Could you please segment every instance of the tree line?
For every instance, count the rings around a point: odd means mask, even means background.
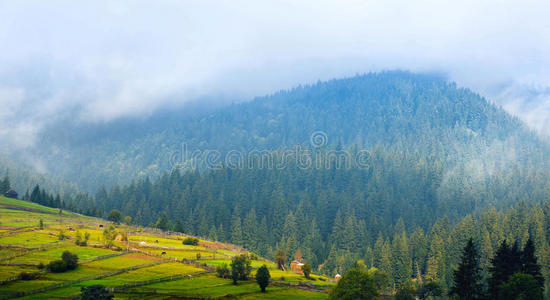
[[[431,177],[410,166],[407,172],[414,181],[403,178],[397,182],[387,175],[396,164],[382,164],[367,170],[301,170],[290,168],[283,170],[238,170],[226,169],[204,172],[168,173],[155,182],[145,179],[121,188],[116,186],[109,191],[101,188],[94,197],[84,196],[59,200],[37,187],[28,196],[29,200],[54,207],[59,203],[63,208],[105,218],[112,209],[120,209],[121,215],[131,216],[131,223],[192,234],[215,240],[237,244],[268,258],[276,259],[278,250],[283,250],[289,262],[298,250],[317,272],[329,275],[346,272],[359,259],[363,259],[368,267],[375,267],[390,275],[392,290],[411,279],[436,281],[447,291],[452,285],[453,269],[457,266],[461,251],[460,246],[472,237],[480,247],[483,279],[489,276],[490,258],[503,240],[523,246],[530,237],[536,246],[536,254],[543,266],[542,273],[546,278],[549,274],[550,256],[547,230],[550,226],[550,203],[546,201],[525,203],[521,202],[509,208],[487,209],[480,205],[470,213],[472,203],[466,199],[457,198],[453,208],[463,206],[461,216],[428,196],[430,192],[419,188],[422,180],[429,181]],[[390,153],[373,154],[372,161],[383,161]],[[407,168],[406,159],[399,168]],[[410,188],[415,181],[416,188]]]

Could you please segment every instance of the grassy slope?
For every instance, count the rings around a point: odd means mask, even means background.
[[[325,299],[328,294],[303,289],[293,286],[300,282],[308,282],[314,284],[320,289],[329,290],[332,285],[323,277],[313,276],[317,280],[306,280],[303,276],[287,271],[276,270],[273,262],[258,260],[251,261],[254,269],[266,264],[269,268],[275,285],[268,287],[268,293],[262,294],[254,281],[243,282],[236,286],[231,284],[231,280],[217,278],[211,268],[224,263],[229,265],[232,256],[242,253],[243,249],[230,245],[201,240],[199,246],[184,246],[181,241],[184,236],[166,234],[158,231],[123,225],[117,226],[117,231],[129,233],[129,243],[118,240],[114,243],[120,250],[103,248],[102,229],[110,225],[107,221],[64,211],[60,215],[59,210],[24,201],[0,197],[0,281],[24,272],[29,273],[39,271],[38,266],[60,258],[62,252],[68,250],[78,255],[80,264],[76,270],[56,274],[52,273],[43,273],[33,280],[16,280],[0,285],[0,299],[16,296],[16,292],[29,291],[58,284],[66,284],[66,286],[28,295],[24,299],[53,299],[73,296],[79,294],[81,287],[96,284],[100,284],[115,289],[116,297],[122,299],[127,298],[162,299],[168,297],[176,297],[215,298],[230,295],[244,299]],[[74,241],[77,232],[90,234],[88,245],[84,247],[75,245]],[[59,241],[60,231],[69,236],[67,240]],[[46,226],[41,230],[38,225],[41,218]],[[121,290],[122,285],[136,285],[129,289]],[[160,282],[150,283],[146,281],[156,279],[165,279]],[[128,247],[133,253],[123,253]],[[120,271],[126,268],[135,268],[124,272]],[[181,259],[186,259],[186,263],[182,263]],[[199,252],[201,258],[197,259]]]

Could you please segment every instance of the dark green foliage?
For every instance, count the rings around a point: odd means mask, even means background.
[[[263,266],[259,268],[257,272],[255,277],[258,284],[263,294],[266,290],[267,285],[268,286],[270,278],[271,277],[268,269],[264,264]]]
[[[116,209],[114,209],[110,211],[107,217],[108,220],[110,221],[119,224],[122,219],[122,215],[120,211]]]
[[[166,230],[164,231],[171,229],[171,225],[170,222],[167,217],[166,213],[162,213],[162,214],[157,220],[155,224],[155,227],[162,230]]]
[[[311,272],[312,268],[311,269],[311,264],[307,263],[305,263],[302,267],[302,271],[304,274],[305,278],[309,279],[310,277]]]
[[[55,273],[61,273],[67,271],[67,267],[66,263],[62,260],[56,260],[50,262],[47,267],[48,271]]]
[[[479,265],[479,255],[471,237],[463,250],[460,262],[457,269],[454,272],[453,281],[453,285],[449,293],[451,295],[457,294],[461,300],[474,300],[481,299],[483,295],[481,279],[482,281],[481,271]]]
[[[3,176],[5,177],[1,180],[0,181],[0,195],[4,196],[6,192],[11,189],[10,181],[8,176]]]
[[[519,267],[516,266],[516,262],[512,260],[516,258],[517,254],[516,254],[514,249],[509,247],[506,240],[503,240],[491,261],[492,265],[490,269],[491,276],[488,281],[488,292],[491,297],[497,299],[499,295],[499,286],[507,281],[510,276],[515,273],[521,271]]]
[[[428,281],[430,282],[423,283],[419,288],[417,292],[417,294],[420,300],[430,299],[432,297],[438,297],[443,295],[443,290],[439,284],[438,283],[433,281]]]
[[[42,230],[44,229],[44,224],[42,219],[40,219],[39,222],[39,229]]]
[[[199,239],[192,237],[186,237],[182,242],[182,244],[187,245],[193,245],[195,246],[199,244]]]
[[[178,232],[183,233],[184,232],[184,228],[182,223],[181,220],[178,219],[175,224],[174,229],[175,232]]]
[[[105,287],[101,285],[90,285],[92,286],[82,287],[81,290],[81,294],[80,299],[83,300],[110,300],[114,297],[111,293],[107,291]]]
[[[234,257],[230,265],[231,267],[231,277],[233,281],[233,284],[237,284],[238,279],[239,280],[248,280],[248,278],[252,269],[251,266],[250,261],[247,255],[246,254],[242,254]]]
[[[500,285],[498,290],[498,298],[494,299],[505,300],[515,300],[519,299],[526,300],[543,300],[543,290],[537,281],[533,276],[529,274],[515,273],[509,277],[508,281]]]
[[[365,299],[367,300],[376,298],[379,294],[376,282],[373,276],[366,271],[355,268],[353,268],[347,271],[330,293],[330,299],[346,300]]]
[[[31,194],[29,196],[27,192],[23,199],[37,203],[46,206],[56,208],[68,208],[72,210],[76,210],[75,205],[66,206],[64,201],[62,201],[60,195],[58,194],[55,196],[51,194],[46,193],[46,191],[41,189],[37,184],[33,189]],[[75,198],[79,198],[83,201],[85,197],[86,201],[90,200],[87,195],[82,194]],[[88,206],[88,202],[83,205]]]
[[[28,281],[29,280],[33,280],[37,278],[38,278],[38,274],[33,274],[25,272],[21,272],[19,275],[19,278],[22,280]]]
[[[526,243],[522,252],[521,256],[522,270],[521,268],[522,273],[531,275],[537,282],[540,288],[544,290],[544,278],[541,273],[541,267],[538,263],[537,258],[535,254],[535,247],[533,241],[529,238]]]
[[[65,169],[62,163],[47,169],[53,173],[71,178],[84,178],[89,191],[98,188],[94,198],[83,193],[60,197],[45,193],[37,185],[25,198],[45,205],[78,211],[89,215],[104,216],[113,208],[133,217],[135,223],[171,229],[170,222],[175,222],[177,231],[239,244],[271,260],[279,257],[274,250],[284,250],[282,267],[299,246],[305,260],[325,274],[343,273],[359,259],[390,274],[392,287],[415,277],[439,282],[446,292],[452,283],[453,269],[458,265],[462,247],[471,236],[479,243],[483,276],[489,277],[490,259],[501,241],[507,237],[522,246],[530,235],[536,246],[542,274],[548,277],[550,270],[547,229],[550,225],[550,208],[543,209],[535,204],[550,198],[547,180],[550,176],[550,148],[517,120],[475,94],[437,77],[399,72],[385,72],[326,82],[281,92],[249,102],[194,116],[163,115],[141,123],[116,122],[105,127],[80,131],[73,128],[43,136],[54,140],[66,134],[82,136],[77,144],[68,141],[66,146],[73,153],[80,153]],[[279,157],[296,145],[302,145],[304,150],[319,151],[322,157],[331,151],[344,150],[354,153],[361,149],[368,149],[368,168],[301,168],[294,159],[283,169],[223,167],[215,171],[199,166],[194,170],[163,172],[173,169],[168,156],[184,141],[190,152],[199,149],[216,149],[223,154],[230,150],[267,149]],[[320,149],[308,147],[311,133],[318,130],[327,132],[328,144]],[[146,176],[129,183],[140,171],[155,176],[153,182]],[[519,198],[527,202],[512,210],[500,211],[517,203]],[[75,164],[91,168],[74,168]]]
[[[231,273],[227,265],[227,264],[224,263],[216,267],[216,272],[218,276],[218,277],[223,278],[229,278],[231,275]]]
[[[541,273],[541,268],[537,261],[535,254],[535,246],[529,237],[522,252],[520,251],[517,241],[511,249],[504,240],[494,256],[490,270],[491,276],[488,281],[489,287],[488,293],[490,298],[499,299],[541,299],[544,291],[544,279]]]
[[[415,300],[416,298],[416,290],[414,286],[412,284],[408,283],[409,284],[403,284],[397,291],[395,295],[395,300]]]
[[[62,254],[62,260],[66,265],[67,270],[74,270],[78,265],[78,256],[75,254],[68,251],[64,251]]]

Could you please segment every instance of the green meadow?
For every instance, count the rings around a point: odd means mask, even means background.
[[[294,286],[300,282],[308,282],[322,289],[329,290],[332,284],[325,278],[313,275],[311,280],[293,272],[277,270],[273,262],[260,259],[251,261],[252,276],[260,266],[265,265],[270,269],[272,283],[265,293],[261,293],[257,284],[252,280],[233,285],[231,280],[217,277],[214,268],[224,264],[230,265],[232,257],[248,252],[237,246],[199,239],[199,246],[183,245],[185,235],[169,234],[156,230],[114,223],[117,235],[108,248],[102,231],[112,225],[108,221],[90,217],[46,207],[25,201],[0,197],[0,282],[0,299],[56,299],[79,296],[81,287],[99,284],[112,289],[116,299],[162,299],[174,297],[213,299],[229,296],[242,299],[327,299],[327,292],[311,291]],[[60,273],[53,273],[42,267],[59,258],[65,250],[78,255],[79,263],[76,269]],[[86,246],[75,245],[77,234],[84,236],[85,232],[90,234]],[[23,279],[20,274],[32,274]],[[41,219],[44,227],[38,227]]]

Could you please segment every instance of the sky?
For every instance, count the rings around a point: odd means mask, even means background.
[[[483,95],[525,121],[533,128],[550,136],[550,2],[546,0],[498,1],[395,0],[233,1],[186,0],[174,1],[53,1],[0,0],[0,139],[8,138],[21,147],[31,147],[43,126],[62,117],[87,122],[108,122],[117,118],[148,116],[157,110],[207,99],[230,99],[225,101],[243,101],[297,85],[368,72],[397,69],[445,74],[448,78]]]

